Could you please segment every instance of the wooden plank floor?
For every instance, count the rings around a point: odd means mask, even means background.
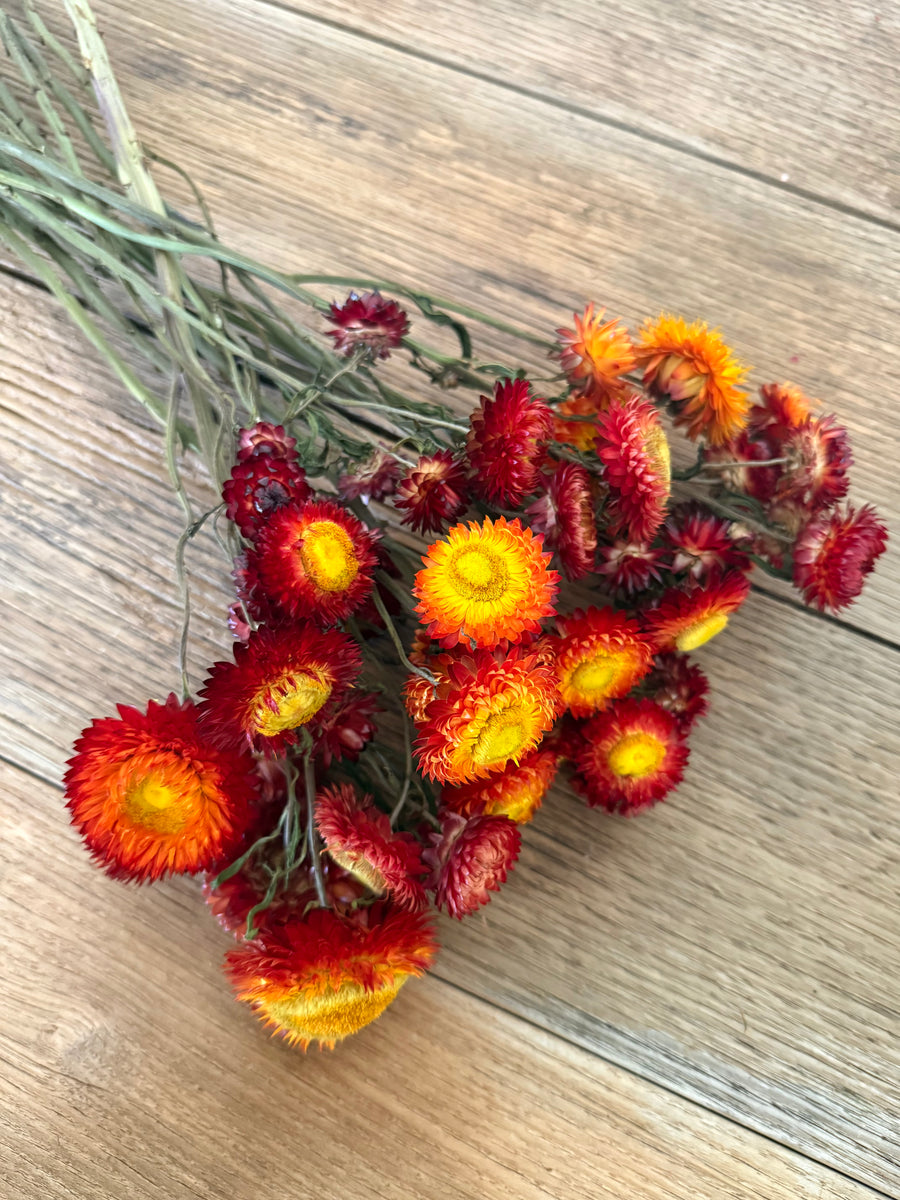
[[[63,816],[58,785],[69,744],[89,718],[171,687],[176,619],[170,559],[178,525],[153,432],[43,293],[0,274],[1,494],[11,518],[1,554],[8,601],[0,627],[6,665],[0,719],[4,760],[0,893],[8,944],[0,1001],[0,1177],[13,1200],[36,1197],[384,1197],[900,1197],[900,820],[897,802],[900,558],[891,550],[864,601],[841,621],[819,621],[780,595],[756,592],[730,631],[706,652],[715,709],[696,739],[688,780],[674,799],[637,822],[606,820],[559,792],[528,832],[520,868],[482,918],[449,928],[435,978],[408,989],[385,1019],[334,1055],[303,1058],[268,1040],[229,999],[217,965],[223,943],[189,882],[125,891],[91,870]],[[105,0],[97,4],[132,112],[150,144],[187,166],[210,197],[224,237],[282,266],[388,275],[463,298],[546,331],[590,295],[634,320],[665,305],[720,322],[764,380],[790,373],[839,412],[855,435],[857,496],[875,501],[898,527],[897,432],[890,386],[898,374],[896,158],[887,138],[898,98],[889,60],[892,15],[832,5],[670,6],[647,0],[619,5],[607,39],[608,6],[541,3],[520,30],[511,1],[267,3],[262,0]],[[226,579],[213,546],[198,544],[194,673],[223,649]]]

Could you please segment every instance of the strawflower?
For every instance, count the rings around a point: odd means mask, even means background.
[[[633,370],[636,364],[635,351],[626,327],[618,318],[603,322],[605,308],[595,309],[594,303],[588,303],[582,315],[573,314],[574,329],[558,329],[560,363],[571,384],[604,408],[613,398],[621,398],[627,385],[623,377]]]
[[[542,400],[532,397],[528,380],[506,379],[496,382],[492,399],[481,395],[479,408],[472,414],[467,442],[467,457],[473,473],[472,484],[475,491],[490,503],[515,507],[538,487],[545,445],[553,431],[553,413]]]
[[[598,419],[597,454],[605,467],[604,480],[609,489],[608,510],[610,536],[624,535],[631,541],[650,541],[663,521],[670,492],[671,475],[669,446],[655,407],[636,394],[623,401],[615,401]]]
[[[545,494],[530,505],[525,514],[533,531],[544,535],[544,544],[548,550],[555,551],[564,574],[571,580],[577,580],[593,570],[595,564],[597,537],[594,509],[594,499],[590,476],[584,468],[575,463],[558,463],[549,479]]]
[[[404,514],[401,523],[412,527],[417,533],[432,533],[441,531],[449,521],[457,519],[464,511],[468,502],[468,487],[465,468],[452,451],[444,450],[430,456],[421,457],[416,466],[399,483],[394,503]]]
[[[454,787],[444,787],[441,793],[441,806],[466,817],[482,815],[506,817],[517,824],[528,823],[540,807],[544,796],[554,780],[558,765],[558,754],[553,750],[546,750],[543,742],[540,747],[517,763],[510,763],[501,771],[485,779]]]
[[[505,816],[477,816],[467,819],[454,812],[446,812],[442,819],[440,832],[430,834],[432,845],[425,853],[425,862],[433,869],[429,886],[434,889],[435,905],[460,920],[490,901],[490,891],[497,891],[505,881],[520,852],[521,838],[517,825]]]
[[[728,570],[724,575],[711,577],[704,585],[698,585],[688,589],[674,588],[667,590],[660,599],[658,606],[645,614],[644,625],[659,650],[677,650],[687,652],[697,649],[725,628],[731,615],[745,600],[750,588],[749,580],[737,570]]]
[[[359,350],[372,359],[387,359],[392,349],[399,347],[409,328],[407,314],[395,301],[385,298],[377,291],[360,294],[352,291],[342,304],[334,303],[330,305],[331,320],[337,327],[328,331],[337,353],[348,357]]]
[[[559,636],[553,640],[555,663],[561,699],[574,716],[586,716],[604,707],[612,700],[625,695],[640,681],[650,668],[653,655],[651,642],[642,631],[639,622],[610,608],[589,608],[557,619]]]
[[[793,580],[807,604],[820,610],[835,613],[850,604],[861,592],[865,578],[874,568],[877,559],[885,551],[887,544],[887,529],[872,506],[866,505],[857,510],[849,506],[813,518],[800,534],[794,547],[793,562]]]

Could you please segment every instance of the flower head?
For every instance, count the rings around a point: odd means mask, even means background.
[[[330,305],[331,319],[338,328],[327,331],[333,340],[336,353],[348,357],[358,350],[365,350],[372,359],[389,357],[390,350],[398,347],[408,332],[409,324],[406,312],[394,301],[384,298],[377,290],[360,295],[352,291],[342,304],[334,303]]]
[[[685,736],[697,720],[707,713],[709,684],[705,673],[685,655],[677,652],[668,652],[657,657],[654,668],[644,680],[644,689],[648,696],[674,716],[680,733]]]
[[[782,438],[791,430],[799,428],[812,416],[815,403],[797,386],[789,382],[765,384],[760,387],[761,403],[753,405],[749,413],[749,425],[751,430],[767,433],[778,439]]]
[[[371,796],[360,797],[351,784],[342,784],[324,788],[316,797],[315,812],[316,824],[332,859],[352,874],[378,895],[389,893],[398,904],[406,908],[417,909],[424,906],[426,899],[421,879],[425,872],[420,853],[420,845],[411,834],[392,830],[390,818],[375,806]]]
[[[689,752],[679,734],[675,717],[652,700],[623,699],[587,722],[581,730],[581,747],[575,759],[576,773],[572,781],[591,807],[601,807],[612,813],[631,815],[661,799],[681,781]]]
[[[203,728],[220,743],[236,745],[248,744],[258,751],[273,754],[298,741],[300,729],[309,725],[315,732],[317,715],[332,697],[338,698],[353,683],[361,668],[361,656],[356,642],[337,630],[323,631],[308,623],[281,627],[264,625],[252,633],[246,643],[234,646],[235,661],[214,663],[202,691],[203,701],[201,709]]]
[[[417,574],[414,593],[419,601],[416,609],[432,638],[444,641],[449,646],[470,637],[480,646],[496,646],[501,639],[516,641],[527,631],[538,631],[542,619],[553,613],[558,574],[548,569],[550,554],[544,553],[541,537],[534,538],[530,529],[523,528],[518,518],[509,523],[502,516],[493,522],[488,517],[481,526],[472,523],[454,526],[444,540],[433,543],[423,560],[425,568]]]
[[[505,881],[520,852],[521,836],[516,823],[503,816],[477,816],[467,819],[454,812],[445,812],[441,822],[441,832],[431,834],[432,846],[423,856],[432,870],[430,886],[434,888],[436,906],[459,919],[488,903],[490,891],[497,891]]]
[[[696,580],[704,579],[713,573],[721,573],[731,566],[746,572],[750,567],[750,560],[736,545],[730,534],[732,523],[711,513],[699,503],[688,503],[679,506],[671,512],[664,526],[664,541],[671,558],[671,570],[677,574],[686,573]]]
[[[611,399],[623,396],[626,385],[623,377],[635,368],[635,352],[627,328],[618,318],[604,322],[605,308],[596,309],[593,301],[585,307],[583,315],[573,314],[574,329],[558,329],[560,362],[572,385],[579,388],[604,408]]]
[[[614,590],[628,595],[645,590],[655,582],[661,582],[659,567],[662,557],[662,551],[646,543],[635,543],[624,541],[617,541],[610,545],[600,547],[598,573],[606,577]]]
[[[737,388],[748,372],[735,358],[717,330],[710,330],[705,322],[697,321],[689,325],[682,318],[662,313],[655,321],[648,319],[642,331],[636,357],[644,368],[644,383],[657,397],[666,397],[674,404],[676,424],[686,427],[689,438],[706,436],[713,445],[720,445],[730,440],[746,425],[749,411],[749,398]]]
[[[558,463],[549,479],[546,493],[525,510],[534,532],[543,533],[547,549],[556,551],[564,573],[571,580],[579,579],[594,568],[597,542],[593,495],[590,476],[584,468],[575,463]]]
[[[276,513],[261,531],[256,548],[248,555],[248,574],[255,588],[282,614],[295,620],[313,618],[324,624],[333,624],[346,618],[368,598],[372,588],[378,534],[365,526],[345,508],[329,500],[311,500],[301,504],[292,504]]]
[[[782,454],[795,460],[785,468],[778,481],[775,500],[793,499],[813,510],[829,508],[845,495],[849,486],[848,472],[853,462],[849,437],[845,428],[839,425],[831,415],[810,419],[786,434],[780,448]]]
[[[800,534],[794,548],[793,584],[802,592],[805,603],[822,611],[837,612],[851,603],[861,592],[866,576],[873,570],[876,560],[886,549],[888,532],[872,506],[866,505],[858,510],[851,507],[814,516]]]
[[[621,533],[635,541],[651,541],[663,520],[670,491],[671,472],[669,446],[655,407],[637,395],[632,395],[626,402],[616,401],[598,417],[597,455],[605,465],[605,480],[609,489],[608,513],[610,533],[615,537]]]
[[[509,762],[503,770],[485,779],[454,787],[445,787],[441,794],[441,805],[446,809],[466,817],[482,815],[506,817],[517,824],[524,824],[531,820],[549,789],[557,772],[558,757],[555,751],[543,749],[543,745],[517,763]]]
[[[296,440],[287,434],[283,426],[258,421],[253,426],[239,430],[237,439],[236,458],[237,462],[244,462],[255,457],[270,456],[284,460],[296,462]]]
[[[452,659],[449,654],[437,676],[438,686],[431,694],[419,695],[419,736],[416,747],[420,768],[430,778],[446,783],[463,783],[485,777],[528,755],[552,726],[559,707],[559,695],[552,667],[541,661],[539,655],[514,646],[506,653],[478,650]]]
[[[252,540],[275,512],[292,503],[302,502],[312,495],[303,470],[295,460],[272,453],[261,453],[257,455],[251,453],[237,462],[223,485],[222,493],[226,516],[236,524],[244,537]]]
[[[577,391],[557,407],[554,422],[553,439],[558,442],[571,445],[584,452],[591,452],[595,446],[597,430],[596,425],[596,417],[601,407],[596,399]],[[568,418],[592,418],[588,420],[564,419]]]
[[[171,874],[190,874],[216,866],[235,847],[252,819],[256,789],[253,761],[247,754],[210,745],[203,737],[194,705],[170,695],[164,704],[149,702],[146,713],[129,706],[118,706],[119,718],[96,719],[78,738],[63,782],[73,825],[77,827],[96,862],[112,876],[144,883]]]
[[[489,502],[515,507],[538,486],[545,444],[553,430],[553,414],[544,401],[531,396],[529,382],[521,379],[503,379],[495,384],[493,398],[480,397],[480,407],[471,415],[467,446],[467,457],[474,473],[473,488]]]
[[[352,463],[347,472],[343,473],[338,480],[338,492],[341,498],[347,502],[361,497],[367,504],[369,500],[381,500],[394,493],[401,472],[400,463],[382,449],[378,449],[365,460]]]
[[[401,524],[409,525],[417,532],[424,533],[437,532],[443,529],[446,523],[459,517],[467,505],[468,488],[465,469],[451,450],[442,450],[431,456],[421,456],[416,466],[399,483],[395,504],[405,514]]]
[[[314,749],[317,758],[326,770],[336,761],[346,760],[355,761],[378,730],[373,717],[379,709],[378,697],[373,693],[364,692],[341,696],[327,702],[316,716],[316,729]]]
[[[701,586],[695,586],[687,590],[672,588],[664,593],[657,607],[643,614],[645,627],[654,640],[658,650],[676,649],[686,653],[698,648],[724,629],[730,616],[745,600],[750,588],[749,580],[739,571],[732,569],[719,576],[714,576]]]
[[[624,695],[641,680],[650,668],[653,654],[649,639],[644,635],[638,622],[610,608],[589,608],[557,619],[560,636],[554,642],[556,668],[562,701],[574,716],[586,716],[606,706],[611,700]]]
[[[424,915],[401,909],[384,902],[342,916],[329,909],[314,908],[303,919],[268,929],[259,940],[227,953],[225,967],[239,1000],[249,1004],[264,1023],[292,1044],[305,1049],[313,1040],[328,1048],[371,1022],[384,1011],[410,976],[420,975],[430,966],[437,948],[433,929]]]

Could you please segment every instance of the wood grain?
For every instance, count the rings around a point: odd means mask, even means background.
[[[287,1195],[335,1200],[362,1194],[387,1200],[609,1198],[632,1195],[652,1200],[782,1200],[862,1200],[870,1191],[433,979],[410,983],[380,1022],[334,1054],[304,1056],[267,1037],[246,1010],[232,1002],[217,963],[228,942],[204,911],[197,887],[188,880],[150,890],[124,888],[91,869],[67,826],[58,790],[0,765],[1,856],[5,986],[0,994],[0,1180],[6,1200],[139,1199],[282,1200]]]
[[[714,713],[696,739],[689,779],[673,800],[637,822],[604,819],[561,793],[528,832],[523,859],[513,879],[483,917],[443,930],[447,948],[437,971],[446,979],[886,1192],[900,1187],[894,1136],[900,1112],[897,1027],[900,967],[895,875],[900,837],[895,803],[897,655],[762,596],[756,598],[703,658],[715,687]],[[5,548],[12,605],[4,629],[9,678],[0,723],[12,761],[54,782],[77,729],[118,701],[137,702],[170,688],[177,616],[167,563],[178,524],[158,457],[159,436],[134,422],[119,392],[48,301],[21,284],[3,283],[8,319],[2,342],[6,435],[18,534]],[[224,649],[225,568],[208,542],[194,550],[198,570],[196,666]],[[45,426],[63,431],[58,441],[46,438]]]
[[[804,190],[896,225],[900,222],[900,160],[897,153],[895,118],[900,98],[900,16],[893,5],[783,0],[733,6],[698,2],[672,4],[662,0],[625,0],[613,9],[595,0],[576,5],[563,0],[537,0],[524,9],[516,0],[459,0],[451,5],[426,5],[420,0],[386,0],[376,5],[358,0],[281,0],[280,5],[394,44],[398,48],[494,80],[568,110],[586,113],[603,123],[621,126],[764,177],[775,185]]]
[[[209,196],[223,237],[278,266],[390,276],[464,299],[535,329],[551,330],[592,295],[635,322],[664,306],[720,324],[743,358],[754,364],[756,382],[791,376],[838,413],[852,433],[857,461],[854,495],[890,511],[897,506],[893,463],[900,455],[891,389],[900,372],[900,347],[894,334],[900,317],[900,241],[894,233],[574,113],[562,116],[540,102],[459,74],[258,1],[196,0],[136,7],[127,0],[102,0],[97,6],[136,121],[149,142],[189,169]],[[860,602],[846,613],[846,622],[895,641],[900,624],[900,551],[896,539]]]

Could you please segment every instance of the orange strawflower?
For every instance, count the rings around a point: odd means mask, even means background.
[[[559,708],[559,696],[553,668],[541,661],[539,654],[515,647],[493,653],[481,648],[447,663],[429,702],[422,704],[416,749],[421,771],[435,781],[458,784],[485,777],[528,755],[552,726]]]
[[[556,408],[553,437],[558,442],[571,445],[584,452],[589,452],[594,449],[597,434],[596,417],[601,409],[597,401],[581,392],[573,394]],[[593,417],[591,420],[565,420],[564,417]]]
[[[670,493],[671,478],[669,446],[655,407],[635,393],[625,401],[615,401],[598,419],[597,455],[605,466],[604,478],[609,490],[607,509],[609,532],[613,537],[623,534],[631,541],[643,542],[652,540],[663,521]]]
[[[681,781],[688,756],[688,750],[679,733],[675,716],[650,699],[639,700],[623,699],[587,722],[580,731],[580,748],[575,756],[574,785],[592,807],[601,807],[612,813],[632,815],[661,799]]]
[[[677,650],[687,652],[697,649],[725,628],[731,614],[745,601],[750,589],[750,582],[740,571],[732,569],[712,578],[703,586],[696,586],[688,590],[673,587],[664,593],[657,607],[644,614],[644,625],[659,650]]]
[[[301,920],[265,929],[259,940],[226,954],[226,969],[239,1000],[248,1004],[273,1032],[305,1050],[313,1040],[328,1048],[371,1022],[383,1012],[409,977],[421,975],[432,963],[437,947],[433,929],[424,916],[380,902],[342,916],[329,909],[314,908]]]
[[[577,610],[570,615],[556,620],[560,636],[553,640],[557,674],[562,701],[574,716],[586,716],[603,708],[613,699],[623,696],[642,679],[651,667],[653,652],[650,641],[642,631],[638,622],[611,608],[590,608],[585,611]]]
[[[310,500],[280,508],[259,530],[256,548],[248,555],[247,574],[250,587],[283,616],[296,620],[315,619],[325,625],[334,624],[347,618],[367,599],[372,589],[378,533],[369,529],[344,507],[328,500]]]
[[[618,317],[603,323],[605,308],[596,309],[592,301],[585,308],[583,315],[573,314],[574,329],[558,329],[557,333],[560,340],[559,356],[562,367],[572,385],[579,388],[602,407],[606,407],[611,400],[623,394],[626,384],[622,377],[634,369],[636,362],[634,347],[627,329]]]
[[[273,754],[298,741],[300,729],[308,725],[313,733],[318,732],[317,716],[331,698],[339,699],[353,683],[361,668],[361,654],[355,641],[337,630],[321,630],[309,623],[282,627],[263,626],[251,633],[246,643],[234,646],[235,661],[214,663],[202,691],[203,702],[201,711],[204,729],[221,744],[248,744],[258,751]]]
[[[189,702],[180,703],[173,693],[163,704],[150,701],[145,714],[132,707],[118,706],[119,718],[96,719],[78,738],[64,778],[68,809],[95,861],[112,876],[144,883],[172,874],[190,874],[222,864],[236,847],[253,818],[256,784],[253,759],[247,754],[210,745],[200,732],[197,709]]]
[[[315,810],[316,824],[332,859],[380,896],[388,892],[401,907],[416,909],[424,906],[426,898],[421,878],[425,872],[420,855],[420,845],[411,834],[392,830],[389,816],[377,809],[370,795],[360,797],[352,785],[346,783],[323,788],[316,797]]]
[[[710,330],[705,322],[696,321],[689,325],[683,318],[663,313],[655,321],[648,319],[641,333],[641,341],[637,348],[637,357],[644,369],[644,383],[656,397],[668,398],[673,403],[675,424],[686,427],[689,438],[706,436],[713,445],[722,445],[741,431],[747,423],[750,405],[747,395],[738,389],[748,370],[737,361],[717,330]]]
[[[753,404],[749,414],[749,427],[756,431],[763,431],[777,438],[781,438],[790,430],[799,428],[810,418],[819,402],[811,400],[798,386],[788,382],[763,384],[760,388],[761,404]]]
[[[487,778],[456,787],[445,787],[441,794],[442,807],[466,817],[479,815],[504,816],[518,824],[528,823],[537,811],[557,772],[558,757],[555,751],[540,748],[517,763],[508,763],[503,770]]]
[[[547,568],[551,556],[543,551],[542,539],[522,526],[518,518],[509,523],[502,517],[492,522],[488,517],[481,526],[474,523],[456,525],[444,540],[433,543],[423,560],[425,568],[417,574],[414,592],[419,601],[416,609],[430,637],[450,646],[469,638],[480,646],[495,647],[503,638],[513,642],[529,631],[538,631],[542,619],[552,614],[559,575]]]

